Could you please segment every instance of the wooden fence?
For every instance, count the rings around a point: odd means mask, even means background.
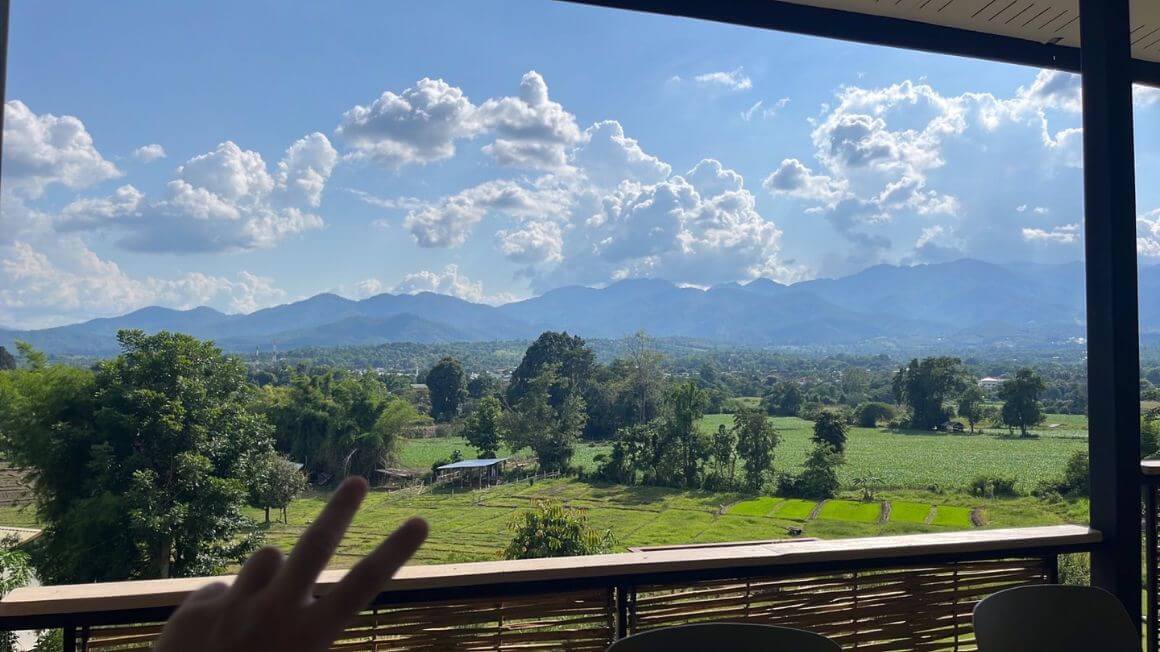
[[[672,550],[567,558],[406,567],[331,649],[338,650],[602,650],[616,638],[651,629],[689,622],[738,621],[799,626],[831,637],[846,649],[886,652],[897,650],[974,650],[970,611],[980,598],[1002,588],[1055,581],[1056,555],[1086,549],[1100,540],[1099,533],[1077,526],[1049,527]],[[155,638],[166,615],[191,591],[217,578],[192,579],[17,589],[0,602],[0,628],[63,627],[66,633],[66,650],[146,649]],[[322,577],[317,590],[323,594],[342,574],[333,570]]]

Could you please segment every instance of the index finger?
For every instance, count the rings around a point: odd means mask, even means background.
[[[299,601],[307,597],[317,578],[336,550],[368,490],[367,482],[363,478],[353,477],[347,479],[339,486],[315,521],[303,532],[280,572],[271,583],[269,589],[274,595],[289,601]]]

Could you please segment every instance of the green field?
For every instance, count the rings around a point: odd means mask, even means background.
[[[405,518],[419,514],[431,523],[431,539],[419,552],[415,563],[441,563],[496,559],[511,536],[509,526],[515,516],[541,499],[552,499],[585,512],[594,527],[612,529],[619,549],[635,546],[786,538],[790,527],[801,527],[803,536],[825,538],[932,532],[971,527],[970,512],[977,507],[987,515],[987,527],[1081,522],[1086,512],[1086,502],[1050,504],[1029,498],[986,501],[959,494],[934,494],[916,491],[881,494],[878,499],[900,502],[905,519],[894,516],[887,522],[878,524],[879,502],[864,503],[856,500],[830,500],[824,505],[817,519],[809,519],[817,501],[750,497],[729,493],[594,484],[563,478],[529,484],[513,483],[482,491],[433,492],[424,494],[373,492],[358,516],[333,565],[347,566]],[[289,510],[289,525],[272,524],[267,534],[269,542],[288,549],[303,527],[315,517],[325,497],[317,492],[295,502]],[[933,524],[923,524],[914,514],[918,505],[928,511],[931,504],[939,505]]]
[[[892,501],[890,520],[896,522],[916,523],[920,524],[925,522],[931,511],[931,505],[923,503],[918,503],[902,501]]]
[[[1072,452],[1086,449],[1086,416],[1050,414],[1044,426],[1034,431],[1039,436],[1026,439],[1009,436],[1006,431],[988,430],[975,435],[904,431],[850,427],[845,465],[838,470],[843,486],[849,486],[856,478],[873,477],[882,488],[957,489],[964,487],[977,475],[998,475],[1018,478],[1020,491],[1028,492],[1042,481],[1057,478]],[[774,471],[798,472],[812,447],[812,422],[795,417],[770,417],[780,436],[774,459]],[[475,452],[462,437],[445,437],[407,440],[401,450],[401,465],[426,471],[436,460],[449,458],[457,448],[465,458],[475,457]],[[596,455],[609,453],[610,445],[602,442],[583,442],[577,445],[573,465],[590,472],[597,467]],[[704,433],[714,432],[720,424],[732,425],[731,414],[706,415],[699,424]],[[507,456],[512,453],[503,447],[498,454]]]
[[[862,523],[874,523],[879,521],[881,515],[882,505],[878,502],[860,502],[841,500],[827,500],[823,505],[818,517],[820,519],[825,519],[847,521]]]

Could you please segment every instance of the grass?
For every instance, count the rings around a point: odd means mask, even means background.
[[[782,500],[771,497],[760,497],[754,499],[740,502],[735,504],[729,508],[728,513],[733,515],[746,516],[765,516],[771,513]]]
[[[934,517],[931,521],[931,525],[962,528],[970,527],[972,524],[970,517],[972,511],[970,508],[947,505],[939,505],[936,509]]]
[[[984,500],[957,493],[938,494],[916,490],[880,493],[877,499],[892,501],[892,520],[877,524],[879,502],[864,503],[845,496],[824,503],[818,519],[809,519],[817,501],[746,496],[727,492],[688,491],[666,488],[594,484],[564,477],[534,484],[512,483],[482,492],[440,491],[420,495],[374,491],[357,517],[332,566],[348,566],[406,518],[419,513],[431,523],[431,539],[419,552],[415,563],[446,563],[498,559],[511,536],[509,526],[515,516],[541,499],[552,499],[584,512],[593,528],[612,530],[618,551],[633,546],[786,538],[790,527],[801,528],[805,537],[831,538],[916,533],[969,528],[971,509],[980,508],[986,515],[988,527],[1085,522],[1086,502],[1049,504],[1032,498]],[[313,520],[325,500],[323,493],[312,493],[290,505],[289,524],[272,523],[267,532],[268,542],[288,550],[304,526]],[[923,524],[931,504],[939,505],[933,524]]]
[[[891,512],[890,519],[892,522],[913,523],[924,523],[927,517],[930,513],[931,505],[924,503],[902,501],[891,501]]]
[[[797,520],[806,520],[811,514],[817,505],[816,501],[797,499],[790,499],[785,501],[771,513],[773,515],[783,519]]]
[[[827,500],[822,507],[819,514],[820,519],[847,521],[862,523],[876,523],[881,517],[881,502],[859,502],[843,500]]]
[[[1029,492],[1041,481],[1057,478],[1072,452],[1086,450],[1086,422],[1081,415],[1049,415],[1047,423],[1060,423],[1059,428],[1035,430],[1038,437],[1025,439],[1007,436],[1006,431],[988,431],[976,435],[910,431],[897,432],[879,428],[850,427],[846,453],[846,464],[839,469],[839,479],[847,487],[858,477],[877,477],[881,487],[894,489],[915,488],[955,489],[964,487],[977,475],[989,474],[1016,477],[1020,491]],[[795,417],[772,417],[771,421],[781,437],[775,452],[774,466],[776,471],[798,472],[812,447],[812,423]],[[714,432],[719,424],[731,424],[731,415],[715,414],[704,417],[700,424],[703,431]]]

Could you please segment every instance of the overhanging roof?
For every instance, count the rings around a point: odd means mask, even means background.
[[[567,0],[573,2],[707,20],[917,50],[1078,72],[1080,60],[1079,0]],[[1160,86],[1160,0],[1132,0],[1132,33],[1133,74],[1136,82]]]
[[[510,458],[482,458],[484,459],[464,460],[444,465],[437,467],[437,470],[450,470],[468,468],[485,468],[505,461]]]

